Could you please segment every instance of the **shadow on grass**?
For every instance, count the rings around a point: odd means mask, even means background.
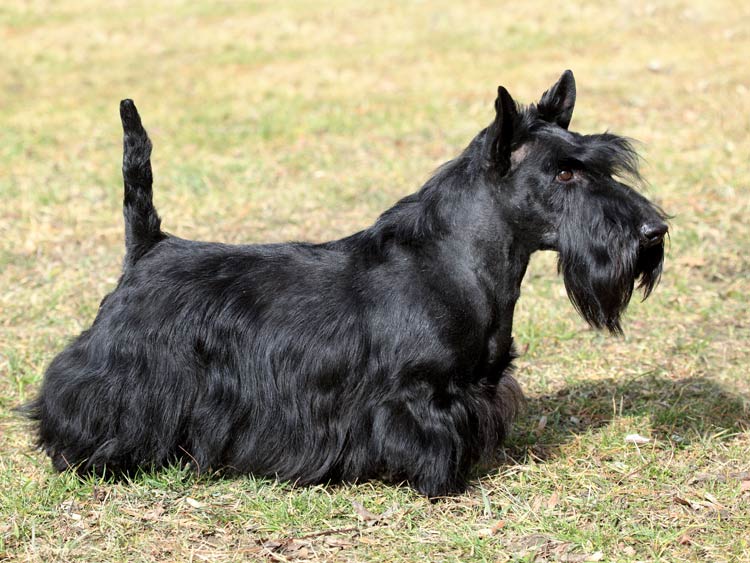
[[[517,423],[515,434],[505,450],[506,461],[522,463],[531,457],[543,461],[556,457],[560,447],[577,435],[606,426],[618,417],[648,417],[650,422],[650,437],[671,442],[680,447],[706,436],[721,440],[729,439],[737,433],[750,428],[750,399],[727,391],[711,379],[696,377],[676,380],[650,374],[639,378],[626,381],[612,379],[583,383],[563,389],[554,394],[528,398],[525,412]],[[544,427],[540,432],[540,420],[546,416]]]

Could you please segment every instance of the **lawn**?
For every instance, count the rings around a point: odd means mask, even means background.
[[[0,8],[0,561],[456,561],[750,561],[750,62],[750,4],[728,1],[593,3],[554,7],[548,2],[310,2],[9,0]],[[134,98],[154,142],[155,199],[166,229],[185,238],[242,242],[334,239],[365,227],[397,199],[418,189],[436,167],[457,154],[477,131],[489,123],[498,83],[523,102],[534,102],[569,67],[578,82],[578,101],[571,128],[583,132],[613,131],[640,140],[646,194],[671,214],[671,236],[662,283],[647,302],[632,302],[619,338],[591,331],[569,305],[551,253],[535,254],[522,289],[514,331],[521,352],[516,373],[530,400],[513,437],[494,465],[478,470],[470,491],[432,504],[404,486],[365,483],[344,486],[299,488],[265,479],[196,477],[177,468],[140,475],[124,483],[53,474],[48,459],[33,449],[28,425],[11,410],[34,395],[50,358],[93,320],[99,301],[116,283],[124,250],[121,207],[119,99]],[[625,439],[632,433],[649,439],[640,444]]]

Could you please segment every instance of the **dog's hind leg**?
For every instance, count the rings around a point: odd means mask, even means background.
[[[461,441],[450,417],[443,417],[429,405],[411,405],[394,401],[380,407],[374,418],[371,447],[374,460],[378,458],[381,476],[391,481],[406,480],[414,488],[428,497],[433,498],[457,493],[465,490],[469,465],[466,461]]]

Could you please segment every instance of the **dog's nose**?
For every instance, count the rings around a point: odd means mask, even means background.
[[[662,242],[663,239],[668,230],[668,226],[662,222],[653,222],[649,223],[645,223],[640,227],[641,242],[644,247],[649,247],[654,246]]]

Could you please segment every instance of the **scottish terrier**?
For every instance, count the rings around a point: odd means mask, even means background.
[[[584,135],[568,131],[576,96],[573,74],[567,70],[534,106],[519,107],[504,87],[498,87],[494,119],[458,157],[442,166],[419,191],[400,200],[368,228],[335,242],[235,246],[186,240],[164,232],[152,201],[151,144],[132,100],[122,101],[125,251],[122,275],[114,291],[103,299],[94,322],[50,363],[38,398],[24,408],[36,424],[38,443],[58,470],[114,474],[184,462],[195,469],[270,476],[302,484],[378,479],[406,482],[430,498],[464,491],[473,465],[492,455],[509,431],[523,398],[511,371],[514,354],[511,333],[514,309],[530,256],[536,250],[558,251],[558,267],[573,305],[591,326],[620,333],[620,318],[637,284],[647,298],[661,276],[667,225],[664,212],[630,186],[638,181],[637,156],[628,140],[611,133]]]

